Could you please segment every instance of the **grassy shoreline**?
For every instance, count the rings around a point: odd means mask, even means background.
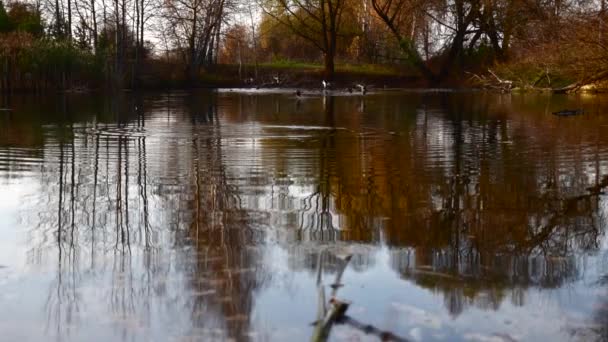
[[[224,64],[215,66],[200,75],[199,80],[193,85],[183,80],[174,80],[174,85],[185,85],[185,88],[199,87],[208,88],[258,87],[262,88],[273,87],[299,88],[312,89],[321,87],[321,82],[325,79],[322,65],[306,63],[286,62],[279,63],[264,63],[257,66],[249,64],[239,65]],[[411,71],[389,66],[379,65],[363,65],[339,64],[336,69],[332,82],[334,87],[348,87],[358,84],[364,84],[375,87],[399,87],[408,88],[425,87],[426,81]],[[276,78],[280,79],[278,84]]]
[[[285,61],[273,63],[262,63],[257,66],[250,64],[237,65],[233,64],[219,64],[202,71],[199,75],[198,79],[194,81],[187,79],[182,65],[159,60],[147,60],[142,66],[137,87],[132,87],[130,83],[131,78],[128,74],[124,77],[125,83],[119,90],[147,90],[217,88],[264,88],[275,87],[313,89],[321,87],[321,82],[324,78],[323,66],[318,64]],[[359,65],[349,64],[338,64],[332,82],[333,87],[340,88],[348,88],[360,83],[376,88],[388,87],[417,88],[428,86],[425,80],[414,72],[402,67],[368,64]],[[4,89],[0,93],[45,93],[68,92],[74,93],[98,90],[112,91],[116,89],[105,80],[92,78],[79,78],[59,87],[43,87],[35,86],[36,82],[32,82],[33,86],[27,83],[15,84],[10,90]],[[278,76],[279,82],[275,82]]]

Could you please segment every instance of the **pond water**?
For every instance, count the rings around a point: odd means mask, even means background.
[[[314,333],[322,291],[328,300],[335,287],[337,298],[351,303],[346,313],[351,320],[332,326],[329,340],[374,341],[384,332],[409,341],[556,341],[608,339],[608,98],[597,96],[502,95],[468,92],[425,92],[385,91],[363,95],[323,96],[311,93],[297,98],[292,92],[245,92],[224,90],[211,92],[102,96],[11,97],[1,103],[13,111],[0,111],[0,337],[8,341],[307,341]],[[586,114],[567,118],[553,116],[551,111],[585,107]],[[342,269],[341,286],[331,286]]]

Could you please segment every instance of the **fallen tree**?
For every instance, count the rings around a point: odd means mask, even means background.
[[[469,80],[475,86],[480,87],[485,89],[494,90],[501,92],[510,92],[513,88],[515,83],[510,80],[505,80],[501,78],[489,69],[488,70],[489,75],[480,75],[472,73],[467,73],[472,75]]]
[[[594,85],[604,81],[608,80],[608,70],[604,70],[578,81],[564,87],[560,88],[553,89],[553,93],[561,93],[559,94],[577,92],[583,89],[587,86]]]
[[[551,83],[548,71],[540,76],[532,83],[527,83],[523,80],[515,81],[502,78],[488,68],[488,74],[478,74],[470,73],[469,81],[471,85],[484,89],[502,92],[510,92],[514,90],[526,90],[548,92],[556,94],[563,94],[574,93],[585,90],[602,82],[608,81],[608,69],[594,74],[562,87],[540,87],[538,85],[543,78],[547,78],[549,86]]]

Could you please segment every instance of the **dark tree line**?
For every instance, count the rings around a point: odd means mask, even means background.
[[[153,78],[183,79],[193,86],[218,63],[237,64],[255,64],[255,78],[259,63],[295,60],[322,64],[325,78],[332,79],[338,63],[363,64],[385,64],[399,66],[435,85],[451,79],[462,79],[466,72],[476,73],[498,67],[498,73],[523,85],[555,87],[566,86],[565,90],[576,90],[588,83],[600,81],[607,77],[605,7],[604,2],[517,0],[453,0],[443,1],[403,0],[262,0],[252,4],[234,0],[16,0],[0,3],[0,55],[2,75],[1,89],[45,89],[51,87],[70,89],[108,84],[116,88],[135,88]]]

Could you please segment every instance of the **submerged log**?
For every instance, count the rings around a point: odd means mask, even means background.
[[[562,110],[554,112],[551,114],[558,116],[572,116],[584,114],[586,112],[582,109],[565,109],[567,110]]]

